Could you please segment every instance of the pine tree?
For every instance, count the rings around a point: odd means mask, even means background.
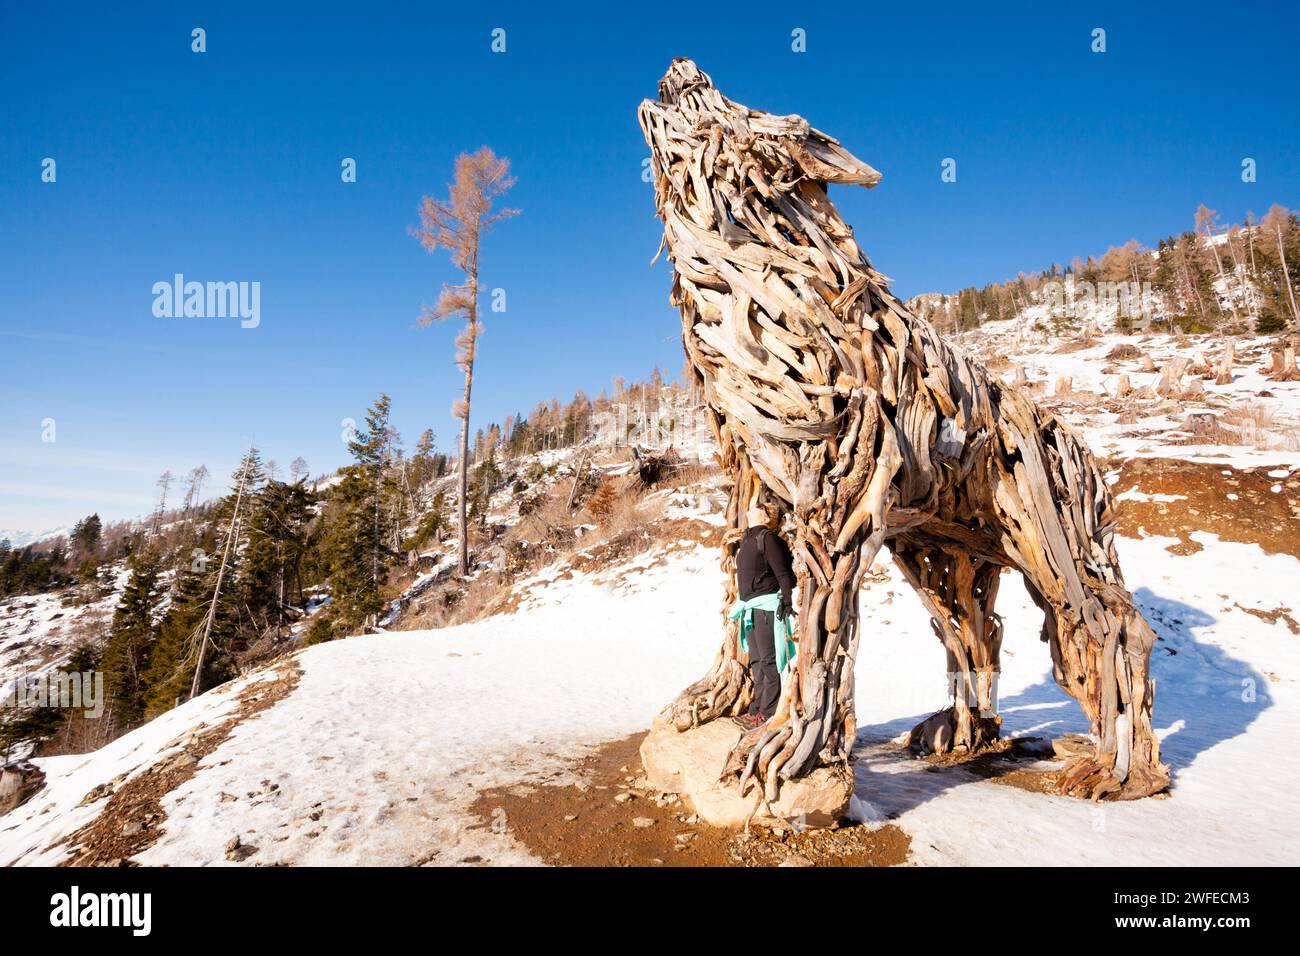
[[[489,451],[484,461],[476,467],[471,485],[471,499],[470,515],[480,527],[485,525],[492,494],[503,484],[503,475],[497,463],[494,451]]]
[[[19,744],[35,745],[38,754],[42,744],[64,731],[71,721],[87,719],[80,712],[66,708],[48,706],[20,707],[0,702],[0,761],[7,760],[12,749]],[[61,675],[88,675],[100,670],[101,655],[91,642],[81,642],[74,647],[65,662],[55,668],[55,673]]]
[[[66,561],[66,555],[61,548],[55,546],[46,551],[40,551],[31,546],[20,549],[0,549],[0,597],[6,597],[10,595],[45,591],[64,586],[69,583],[69,578],[61,569]]]
[[[324,544],[325,555],[329,568],[329,580],[333,621],[340,633],[349,633],[359,629],[380,613],[384,604],[379,592],[380,571],[372,558],[382,546],[374,520],[374,487],[372,478],[363,465],[352,465],[342,471],[342,480],[334,487],[331,497],[332,514]]]
[[[103,657],[105,691],[117,720],[122,726],[134,726],[144,714],[147,684],[144,677],[154,636],[153,612],[159,598],[159,557],[150,546],[139,548],[129,562],[130,576],[114,615]]]
[[[438,476],[436,470],[435,436],[431,429],[425,429],[417,442],[414,453],[410,461],[410,470],[409,481],[415,509],[419,514],[427,510],[432,481]]]
[[[363,473],[369,485],[368,497],[373,526],[369,539],[371,546],[371,578],[379,580],[385,541],[383,514],[385,486],[384,472],[398,437],[390,423],[391,401],[387,394],[382,393],[366,412],[366,429],[355,433],[347,445],[358,467]]]
[[[313,514],[314,496],[303,480],[292,483],[269,481],[253,498],[247,523],[247,544],[241,557],[238,589],[240,606],[254,632],[259,633],[273,626],[280,638],[285,623],[284,608],[296,588],[301,598],[301,564],[309,545],[309,527]]]
[[[403,545],[409,550],[417,550],[423,548],[431,541],[437,542],[448,528],[446,493],[438,490],[434,495],[429,505],[424,511],[412,536]]]
[[[95,513],[78,521],[74,526],[70,535],[71,543],[81,557],[92,556],[96,553],[100,541],[102,530],[102,523],[99,514]]]
[[[195,560],[182,568],[170,605],[158,628],[144,676],[146,717],[153,718],[188,698],[193,682],[198,643],[206,624],[217,573],[216,561]],[[239,624],[230,601],[219,601],[209,637],[212,649],[205,655],[203,671],[198,682],[200,693],[231,678],[235,672],[234,662],[227,650],[236,640]]]

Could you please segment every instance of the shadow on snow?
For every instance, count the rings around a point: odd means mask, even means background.
[[[1196,638],[1194,630],[1215,625],[1219,619],[1202,609],[1158,595],[1144,586],[1133,593],[1135,602],[1157,635],[1150,662],[1156,689],[1153,721],[1161,742],[1161,757],[1173,770],[1172,789],[1176,790],[1178,777],[1201,753],[1241,735],[1272,702],[1267,679],[1247,663],[1233,657],[1218,646]],[[914,758],[902,747],[889,743],[933,713],[929,711],[859,727],[855,744],[855,777],[859,797],[888,818],[896,817],[951,788],[988,779],[960,766],[940,767]],[[1039,681],[999,701],[1003,736],[1055,738],[1068,733],[1088,733],[1089,727],[1080,707],[1052,678],[1049,665]],[[984,769],[1014,769],[1016,764],[993,755]],[[1049,652],[1043,644],[1041,653],[1046,660]]]

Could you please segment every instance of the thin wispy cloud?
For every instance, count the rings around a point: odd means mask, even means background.
[[[41,501],[76,502],[82,505],[93,505],[97,504],[147,508],[151,503],[150,495],[127,492],[115,492],[92,486],[79,487],[26,483],[0,482],[0,495],[4,495]]]
[[[15,467],[53,467],[73,469],[85,472],[113,473],[141,475],[156,475],[162,470],[170,466],[166,463],[156,461],[148,462],[135,458],[129,460],[91,455],[71,453],[52,445],[38,445],[25,450],[22,446],[0,449],[0,465]]]

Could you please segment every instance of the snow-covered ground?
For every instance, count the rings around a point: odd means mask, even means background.
[[[79,639],[99,639],[105,632],[130,574],[124,564],[120,562],[109,567],[105,573],[110,582],[103,596],[84,604],[68,600],[79,591],[76,587],[34,595],[23,595],[0,599],[0,699],[5,698],[5,688],[12,690],[13,681],[20,676],[36,677],[63,662]]]
[[[962,770],[934,773],[884,743],[936,709],[943,687],[944,656],[908,586],[894,572],[888,585],[873,585],[863,596],[864,630],[857,668],[859,725],[858,794],[912,835],[912,861],[924,864],[1019,865],[1259,865],[1300,863],[1300,757],[1289,742],[1300,719],[1300,640],[1280,621],[1271,624],[1240,609],[1268,610],[1278,606],[1280,582],[1300,580],[1300,563],[1288,556],[1264,554],[1257,546],[1220,541],[1212,535],[1197,534],[1204,550],[1186,557],[1167,553],[1172,538],[1118,539],[1120,559],[1139,606],[1159,637],[1151,662],[1156,688],[1154,723],[1174,778],[1171,798],[1096,805],[1070,798],[1033,794],[984,780]],[[999,693],[1004,734],[1054,737],[1089,730],[1078,706],[1055,685],[1038,632],[1042,619],[1014,573],[1006,573],[997,605],[1006,622]],[[896,611],[881,603],[881,589],[893,592]]]
[[[512,783],[526,770],[561,766],[582,744],[597,744],[643,727],[665,700],[708,666],[717,629],[698,625],[717,605],[717,557],[694,548],[638,573],[617,590],[583,576],[548,581],[522,612],[455,628],[364,636],[308,648],[297,656],[304,672],[291,696],[243,724],[203,762],[196,776],[164,800],[167,833],[138,859],[142,863],[194,864],[224,862],[223,849],[233,835],[260,849],[249,863],[292,862],[302,864],[449,862],[474,854],[500,862],[524,862],[528,857],[498,834],[468,828],[464,809],[481,787]],[[104,806],[72,810],[95,785],[147,768],[185,728],[217,719],[242,688],[239,680],[170,712],[94,755],[39,760],[53,783],[0,822],[0,863],[52,863],[68,852],[50,845]]]
[[[289,697],[244,722],[200,764],[199,773],[163,799],[165,834],[136,858],[144,864],[226,864],[224,849],[233,836],[258,849],[247,864],[446,864],[468,859],[497,864],[536,862],[505,833],[474,827],[466,809],[478,790],[552,772],[563,780],[570,759],[592,745],[641,729],[678,690],[705,671],[717,646],[720,582],[715,551],[683,543],[604,572],[539,575],[519,612],[449,629],[372,635],[312,647],[298,654],[302,678]],[[1152,663],[1157,686],[1155,721],[1175,777],[1172,797],[1101,806],[1011,788],[955,767],[935,772],[887,743],[944,703],[943,654],[918,601],[886,561],[877,566],[888,575],[863,591],[863,635],[857,670],[858,796],[912,836],[912,862],[924,864],[1280,864],[1300,861],[1300,759],[1289,743],[1300,717],[1300,641],[1284,626],[1246,613],[1276,607],[1279,581],[1297,580],[1297,560],[1201,534],[1202,551],[1185,557],[1168,554],[1169,538],[1120,539],[1119,548],[1130,585],[1160,638]],[[93,787],[161,759],[166,743],[227,713],[244,684],[244,679],[183,706],[93,755],[42,759],[51,786],[0,822],[0,863],[52,863],[68,853],[56,840],[94,816],[105,801],[73,809]],[[1010,573],[998,601],[1007,624],[1000,694],[1006,732],[1049,736],[1088,730],[1077,707],[1052,681],[1037,610]]]

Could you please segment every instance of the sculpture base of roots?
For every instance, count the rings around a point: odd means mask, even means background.
[[[680,733],[717,718],[737,716],[745,712],[753,698],[753,686],[746,667],[733,656],[722,656],[706,676],[688,687],[666,708],[664,715]]]
[[[1057,793],[1093,801],[1138,799],[1165,791],[1169,785],[1169,775],[1163,768],[1135,767],[1130,769],[1125,779],[1121,781],[1113,772],[1115,762],[1104,755],[1076,757],[1069,761],[1057,780]]]
[[[1059,794],[1094,801],[1136,799],[1165,791],[1169,784],[1169,775],[1162,765],[1131,767],[1123,781],[1115,774],[1116,760],[1114,755],[1094,754],[1072,757],[1057,777],[1055,788]],[[997,748],[1001,721],[998,717],[959,716],[955,707],[949,707],[932,715],[914,727],[907,739],[907,749],[920,756],[939,754],[977,754]]]
[[[801,719],[777,718],[758,728],[744,734],[733,748],[719,776],[721,783],[736,782],[741,796],[747,795],[755,785],[760,788],[763,800],[772,803],[778,799],[781,782],[803,774],[815,767],[825,768],[838,777],[842,775],[851,784],[851,771],[847,756],[839,751],[840,735],[836,732],[821,751],[811,753],[806,757],[792,759],[792,754],[804,740],[808,725]]]
[[[999,740],[1001,721],[999,716],[983,717],[973,714],[968,710],[960,714],[955,706],[949,706],[916,725],[908,735],[907,748],[918,755],[953,753],[978,753],[991,747]]]
[[[1072,758],[1058,777],[1057,790],[1062,794],[1099,801],[1143,798],[1168,789],[1171,771],[1159,758],[1159,742],[1151,723],[1151,702],[1155,687],[1148,674],[1148,664],[1156,636],[1126,593],[1117,587],[1098,593],[1095,618],[1105,621],[1085,637],[1086,629],[1067,624],[1062,616],[1049,611],[1043,632],[1051,645],[1056,682],[1081,704],[1091,723],[1094,752]],[[1070,614],[1069,620],[1089,620],[1088,614]]]

